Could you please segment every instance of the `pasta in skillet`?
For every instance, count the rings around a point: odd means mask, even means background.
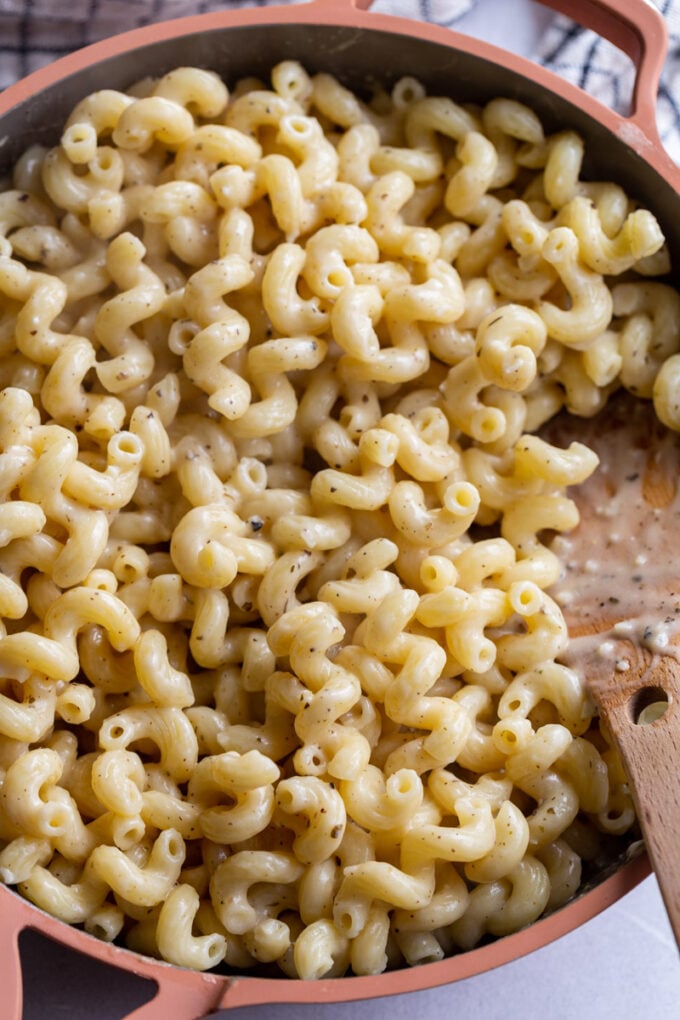
[[[547,137],[533,111],[508,98],[474,108],[429,95],[410,78],[365,103],[333,78],[288,61],[274,67],[270,82],[242,81],[231,91],[210,71],[182,67],[123,93],[103,89],[78,103],[53,150],[29,149],[0,198],[0,878],[47,911],[98,936],[190,968],[273,966],[287,976],[314,979],[423,963],[517,930],[570,899],[605,840],[631,831],[635,818],[622,770],[578,673],[563,663],[569,634],[552,590],[562,566],[543,534],[572,530],[579,515],[566,490],[591,476],[598,458],[580,443],[561,450],[535,434],[560,408],[592,416],[621,385],[652,401],[661,420],[678,430],[679,297],[660,277],[669,266],[659,225],[615,184],[581,180],[582,140],[569,129]]]

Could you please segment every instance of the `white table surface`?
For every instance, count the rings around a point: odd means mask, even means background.
[[[553,1020],[677,1020],[680,1016],[680,960],[655,880],[652,876],[612,907],[580,929],[522,959],[485,974],[432,990],[359,1003],[247,1007],[213,1014],[226,1020],[345,1020],[409,1020],[417,1016],[431,1020],[467,1019],[512,1020],[519,1018]],[[118,1020],[150,997],[148,987],[124,972],[94,962],[31,933],[24,936],[24,1020]],[[457,24],[459,29],[524,55],[530,53],[549,16],[545,10],[527,0],[479,0],[479,5]],[[3,1012],[0,988],[0,1020]]]

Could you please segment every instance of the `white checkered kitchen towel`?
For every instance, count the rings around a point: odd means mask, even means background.
[[[66,3],[56,3],[52,0],[0,0],[0,88],[64,54],[111,34],[167,19],[221,10],[226,7],[263,6],[268,0],[70,0]],[[628,59],[603,40],[560,16],[555,16],[540,42],[535,57],[567,79],[580,85],[615,108],[622,108],[631,89],[633,70]],[[680,0],[653,0],[669,22],[670,49],[660,88],[658,110],[660,130],[666,147],[676,161],[680,163]],[[450,27],[473,7],[486,0],[376,0],[372,10],[426,20]],[[300,0],[275,0],[280,3],[294,3]]]

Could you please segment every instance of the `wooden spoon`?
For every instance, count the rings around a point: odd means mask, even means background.
[[[601,465],[586,483],[569,492],[578,505],[582,521],[574,532],[557,538],[552,545],[566,567],[564,577],[551,592],[563,608],[572,641],[565,661],[582,672],[622,758],[651,863],[656,873],[674,934],[680,947],[680,435],[657,421],[650,401],[636,400],[627,394],[615,397],[602,413],[588,420],[560,414],[541,434],[561,446],[576,438],[596,451]]]

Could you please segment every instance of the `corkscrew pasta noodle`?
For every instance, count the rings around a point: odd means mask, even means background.
[[[635,819],[621,766],[579,675],[561,660],[569,640],[561,610],[549,593],[562,568],[544,533],[572,530],[579,516],[567,490],[596,470],[597,456],[580,443],[563,450],[534,434],[559,409],[592,416],[619,385],[653,401],[660,420],[679,429],[680,297],[659,277],[669,266],[659,224],[612,183],[582,180],[583,141],[569,129],[547,136],[534,112],[510,98],[473,106],[430,95],[410,77],[366,100],[333,78],[285,60],[264,80],[226,84],[212,71],[183,67],[122,92],[104,88],[78,102],[53,149],[31,148],[0,196],[0,876],[35,904],[96,935],[195,969],[265,967],[310,980],[427,962],[521,928],[575,895],[583,865],[608,838],[629,832]]]

